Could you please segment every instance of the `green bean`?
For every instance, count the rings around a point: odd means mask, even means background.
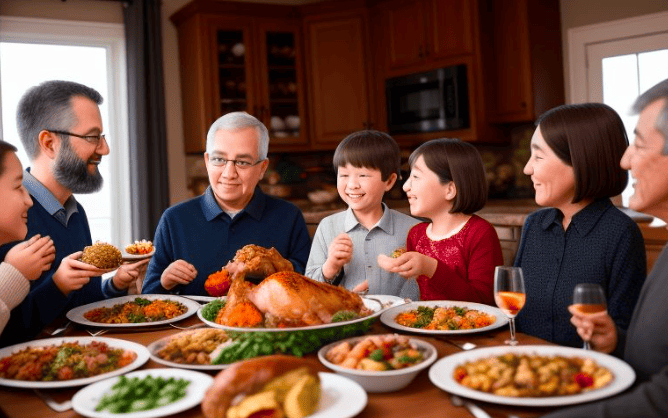
[[[153,378],[150,374],[141,379],[137,377],[131,378],[124,376],[120,376],[119,380],[113,385],[111,392],[105,393],[94,410],[99,411],[107,410],[113,413],[123,413],[143,411],[152,409],[172,403],[186,396],[186,388],[191,382],[182,378],[177,380],[171,376],[168,380],[162,377]]]

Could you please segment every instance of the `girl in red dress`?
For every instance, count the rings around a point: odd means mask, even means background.
[[[388,271],[397,273],[408,279],[417,277],[421,300],[447,300],[476,302],[494,305],[493,288],[493,277],[495,266],[504,264],[499,240],[495,230],[491,224],[474,214],[486,204],[488,185],[482,160],[477,150],[471,145],[456,139],[443,138],[429,141],[417,148],[409,158],[411,173],[403,188],[408,197],[411,215],[431,220],[416,225],[410,230],[407,239],[407,252],[395,259],[379,256],[379,264]]]

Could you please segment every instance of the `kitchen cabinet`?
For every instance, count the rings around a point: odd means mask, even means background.
[[[262,8],[264,15],[246,5],[229,5],[222,3],[210,5],[206,2],[195,1],[171,17],[178,30],[184,122],[185,149],[187,153],[200,153],[205,151],[207,130],[218,117],[233,111],[246,111],[261,120],[269,128],[271,148],[303,146],[308,143],[305,120],[305,103],[301,26],[292,7],[268,6]]]
[[[442,58],[474,53],[473,21],[472,10],[474,0],[415,0],[409,1],[401,0],[397,1],[384,2],[378,5],[383,15],[384,43],[387,50],[386,65],[389,71],[396,70],[401,70],[407,67],[419,67]]]
[[[492,122],[530,122],[551,108],[564,104],[564,89],[559,4],[559,0],[543,0],[539,1],[521,0],[480,0],[479,8],[481,41],[485,86],[488,98],[487,105],[488,119]]]
[[[372,93],[370,86],[372,67],[369,50],[368,10],[363,9],[341,12],[321,13],[305,16],[304,21],[306,44],[306,65],[308,77],[309,104],[312,148],[317,149],[334,149],[342,139],[350,133],[375,126],[372,116],[374,112]]]

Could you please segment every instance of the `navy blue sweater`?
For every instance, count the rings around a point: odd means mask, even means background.
[[[613,205],[609,199],[602,199],[592,203],[574,215],[566,231],[562,227],[563,214],[555,208],[544,209],[530,215],[525,222],[515,264],[523,269],[527,299],[526,304],[517,317],[517,327],[519,331],[563,345],[581,347],[583,343],[570,321],[571,314],[566,310],[572,302],[574,286],[579,283],[599,283],[604,289],[607,297],[608,311],[618,326],[623,329],[627,328],[646,275],[646,258],[643,239],[637,224]]]
[[[265,195],[258,186],[255,190],[254,196],[246,207],[232,219],[220,209],[209,186],[203,195],[171,207],[164,212],[157,228],[154,240],[156,251],[149,264],[142,290],[143,294],[158,293],[205,295],[204,284],[209,275],[219,270],[235,256],[237,250],[248,244],[255,244],[267,248],[274,247],[285,258],[292,262],[295,271],[303,274],[310,249],[310,240],[303,216],[298,208],[291,203]],[[160,283],[161,274],[171,263],[182,258],[197,269],[197,277],[187,285],[178,285],[168,291]]]
[[[29,294],[19,306],[12,310],[10,320],[0,338],[0,346],[5,346],[32,339],[46,326],[59,316],[63,315],[72,308],[104,299],[108,296],[120,296],[126,294],[126,291],[116,291],[111,286],[110,280],[105,282],[105,288],[103,293],[101,277],[93,277],[88,284],[78,290],[70,292],[66,298],[53,282],[52,277],[59,266],[62,259],[75,252],[82,251],[84,247],[92,244],[91,236],[86,214],[82,206],[77,202],[77,212],[72,214],[66,227],[45,210],[43,206],[33,196],[33,205],[28,212],[28,238],[38,234],[45,236],[50,236],[54,243],[56,251],[56,257],[49,270],[43,273],[39,279],[30,282],[31,288]],[[4,259],[5,255],[15,243],[11,243],[0,247],[0,258]]]

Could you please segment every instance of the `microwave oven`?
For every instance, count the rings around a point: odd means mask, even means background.
[[[428,72],[386,79],[387,114],[388,118],[388,129],[391,134],[400,133],[426,132],[469,128],[469,111],[468,90],[466,65],[461,64]]]

